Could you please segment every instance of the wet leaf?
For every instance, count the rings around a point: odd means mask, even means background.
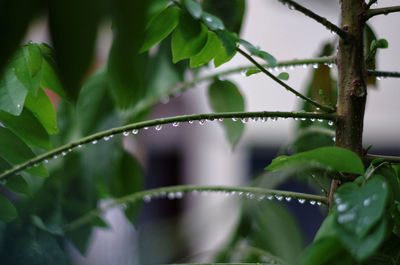
[[[190,67],[195,68],[193,67],[198,67],[205,64],[209,62],[216,56],[217,52],[221,49],[222,45],[217,36],[214,32],[209,31],[207,41],[205,45],[200,52],[190,58]]]

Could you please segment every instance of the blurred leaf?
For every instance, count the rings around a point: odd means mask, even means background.
[[[98,128],[99,120],[109,115],[112,111],[112,105],[109,99],[109,95],[107,93],[108,86],[107,73],[103,68],[90,76],[86,81],[82,87],[77,103],[76,112],[77,110],[77,122],[81,131],[82,135],[87,135],[95,132]]]
[[[49,135],[50,134],[56,134],[59,132],[56,119],[56,113],[54,107],[52,103],[46,94],[42,89],[39,89],[37,95],[38,96],[34,96],[29,93],[28,94],[25,101],[25,107],[32,112],[34,116],[38,119]]]
[[[1,1],[0,6],[0,34],[1,38],[0,47],[0,76],[1,76],[6,65],[23,38],[26,31],[30,22],[35,16],[42,6],[42,1],[36,0],[15,0],[11,1]]]
[[[204,11],[201,17],[203,22],[211,31],[224,30],[225,28],[225,27],[222,21],[217,17],[209,13],[205,12]]]
[[[49,1],[49,28],[56,53],[56,57],[60,71],[61,79],[70,98],[75,101],[78,96],[80,88],[84,79],[93,63],[94,50],[98,26],[105,12],[104,0],[88,0],[84,1],[76,0],[61,0],[57,1]]]
[[[23,85],[14,74],[14,69],[11,67],[7,67],[4,71],[3,75],[0,79],[0,110],[3,110],[13,115],[19,115],[22,111],[24,104],[25,99],[28,93],[27,89]]]
[[[35,155],[27,145],[16,136],[8,130],[6,128],[0,127],[0,157],[4,158],[8,162],[13,165],[25,162],[30,159],[34,157]],[[34,175],[43,177],[47,177],[48,173],[45,167],[42,164],[27,170],[26,171]]]
[[[380,175],[384,177],[388,184],[389,188],[390,188],[388,197],[388,201],[392,203],[393,199],[399,201],[400,203],[400,183],[395,171],[391,165],[387,164],[379,164],[375,169],[374,167],[373,175]]]
[[[276,64],[276,59],[270,54],[264,51],[260,50],[260,48],[256,47],[247,41],[242,39],[239,40],[239,41],[246,49],[249,52],[253,55],[259,57],[263,59],[267,62],[269,66],[274,67]]]
[[[364,170],[363,164],[360,158],[354,153],[346,149],[341,148],[337,147],[322,147],[309,151],[300,153],[290,156],[281,156],[274,159],[270,165],[265,168],[267,170],[282,170],[287,169],[294,166],[307,164],[311,166],[315,165],[320,166],[325,166],[330,169],[335,171],[342,172],[357,174],[363,174]]]
[[[173,57],[173,62],[175,63],[179,61],[190,57],[197,54],[203,48],[207,41],[207,30],[205,26],[196,21],[186,13],[182,12],[180,15],[180,20],[179,24],[172,34],[171,46]]]
[[[149,1],[140,1],[118,0],[113,2],[113,17],[116,29],[114,39],[109,56],[107,69],[109,82],[109,89],[117,106],[122,109],[126,109],[133,106],[142,98],[145,93],[146,86],[145,81],[147,61],[147,55],[138,53],[143,44],[144,36],[144,29],[146,24],[148,11]]]
[[[202,16],[203,11],[201,6],[194,0],[183,0],[183,2],[187,11],[190,13],[193,18],[198,19]]]
[[[246,71],[246,76],[250,76],[256,74],[261,73],[261,70],[253,69],[251,70]]]
[[[281,73],[276,77],[282,80],[288,80],[289,78],[289,74],[287,72],[283,72]]]
[[[340,265],[350,265],[354,264],[352,259],[350,255],[346,252],[341,243],[336,237],[325,237],[310,245],[303,253],[300,265],[335,265],[333,264]],[[338,257],[340,257],[340,262],[338,258]]]
[[[150,24],[146,28],[146,30],[143,45],[139,52],[144,52],[148,50],[156,44],[163,40],[165,38],[175,29],[179,22],[180,13],[181,13],[180,9],[175,7],[169,7],[166,9],[152,20]]]
[[[51,47],[44,43],[41,43],[39,46],[44,59],[42,62],[42,70],[41,68],[42,73],[40,86],[47,89],[51,90],[56,93],[61,97],[65,99],[67,98],[66,94],[59,78],[58,72],[58,68],[56,64],[54,52]]]
[[[292,144],[293,149],[294,153],[309,151],[318,148],[326,146],[334,146],[334,142],[333,137],[335,137],[335,132],[332,130],[325,129],[318,126],[310,126],[300,131]]]
[[[212,0],[203,0],[202,3],[203,9],[212,14],[220,18],[223,22],[228,30],[232,32],[239,33],[242,26],[245,11],[246,1],[244,0],[220,0],[216,1]]]
[[[214,112],[222,112],[245,111],[245,104],[244,99],[239,90],[235,84],[229,81],[225,81],[215,80],[209,87],[208,93],[209,97],[210,104]],[[244,125],[241,121],[235,122],[226,119],[222,123],[225,129],[226,134],[229,142],[232,147],[236,145],[240,138],[244,130]]]
[[[111,184],[111,195],[115,198],[117,198],[137,192],[143,189],[144,185],[143,178],[143,172],[140,165],[136,159],[133,155],[126,152],[124,152],[117,165],[115,162],[114,167],[113,178]],[[139,212],[141,205],[136,203],[137,204],[130,204],[125,211],[126,216],[135,227],[137,220]]]
[[[36,96],[37,92],[40,88],[40,83],[42,76],[42,55],[40,49],[38,45],[33,43],[29,43],[21,47],[17,52],[13,59],[12,64],[13,69],[14,67],[14,72],[18,79],[28,90],[32,95]]]
[[[347,231],[355,235],[360,239],[365,237],[372,228],[382,217],[384,213],[388,195],[388,187],[385,181],[380,178],[382,177],[372,177],[364,186],[360,188],[354,183],[346,183],[338,188],[334,195],[334,206],[336,221]]]
[[[0,221],[6,222],[10,222],[11,221],[18,217],[18,215],[17,211],[12,203],[6,198],[1,194],[0,195]]]
[[[198,67],[207,63],[211,61],[216,55],[218,51],[219,50],[220,50],[222,45],[217,36],[214,32],[210,31],[209,30],[207,41],[205,45],[200,52],[190,58],[190,67],[195,68],[193,67]]]
[[[51,149],[51,145],[49,136],[45,130],[42,125],[30,111],[24,108],[22,112],[19,116],[15,116],[3,111],[0,111],[0,122],[11,131],[23,140],[27,144],[32,146],[36,146],[47,150]]]
[[[6,184],[5,187],[11,191],[18,194],[30,195],[31,193],[31,191],[28,185],[28,184],[24,178],[18,175],[14,175],[8,179]]]

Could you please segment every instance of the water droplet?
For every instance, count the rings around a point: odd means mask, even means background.
[[[179,126],[179,122],[173,122],[172,125],[174,127],[178,127]]]
[[[21,108],[21,104],[17,104],[17,107],[18,109]]]
[[[110,140],[111,137],[109,136],[105,136],[103,137],[104,141],[106,141]]]
[[[364,206],[369,206],[371,203],[371,198],[368,198],[364,200],[363,203]]]
[[[44,162],[45,164],[49,163],[49,160],[45,159]]]
[[[311,118],[310,120],[311,122],[315,122],[315,118]]]
[[[275,195],[275,197],[278,201],[282,201],[283,200],[283,196],[277,195]]]
[[[319,67],[319,64],[313,64],[313,68],[316,69]]]
[[[251,119],[253,122],[257,122],[259,118],[257,117],[252,117]]]
[[[260,195],[262,196],[259,196],[257,200],[260,201],[262,201],[265,197],[265,195]]]
[[[93,144],[97,144],[98,141],[97,140],[93,140],[92,143]]]
[[[266,122],[267,121],[267,117],[261,117],[260,120],[262,122]]]
[[[162,129],[162,125],[160,124],[159,124],[155,126],[155,130],[160,131]]]
[[[195,196],[196,196],[200,193],[196,190],[192,190],[194,191],[191,191],[191,194]]]
[[[335,125],[334,124],[334,122],[332,121],[328,121],[328,125],[331,126]]]
[[[293,199],[290,197],[285,197],[285,199],[288,203],[289,202]]]
[[[234,122],[238,121],[239,120],[235,117],[233,117],[232,120]]]
[[[280,72],[280,68],[276,66],[276,67],[273,68],[273,70],[278,72],[279,70]]]
[[[318,119],[318,122],[323,122],[325,120],[321,119]]]
[[[290,65],[289,68],[290,70],[294,70],[295,67],[292,65]]]
[[[248,118],[241,118],[241,122],[244,124],[248,122]]]
[[[199,125],[204,125],[205,124],[205,120],[203,119],[201,120],[199,120]]]
[[[301,121],[305,121],[307,119],[305,118],[300,118]]]
[[[321,206],[322,204],[319,200],[317,203],[318,206]]]
[[[382,80],[382,78],[378,76],[377,75],[376,80],[378,80],[378,81]]]
[[[330,30],[330,33],[334,35],[337,34],[332,30]]]
[[[72,152],[72,149],[70,148],[69,147],[68,152]]]
[[[171,200],[175,199],[175,193],[171,192],[169,193],[168,193],[167,197],[169,197],[167,198]]]
[[[80,144],[76,147],[81,148],[82,146],[82,144]]]
[[[188,122],[189,124],[193,124],[195,122],[193,120],[189,120]]]
[[[146,203],[147,203],[151,202],[151,198],[152,199],[150,195],[147,195],[143,197],[143,201]]]
[[[210,17],[206,17],[205,19],[207,22],[211,22],[214,20]]]
[[[184,198],[183,197],[183,192],[176,192],[175,194],[175,198],[178,199]]]
[[[219,118],[218,120],[219,122],[223,122],[224,120],[224,118]]]
[[[64,150],[62,153],[62,156],[66,156],[67,154]]]
[[[296,121],[298,121],[298,118],[296,117],[293,119]]]
[[[142,129],[147,130],[149,129],[149,127],[145,127]]]
[[[246,72],[248,71],[244,70],[242,72],[241,70],[241,75],[244,76],[246,76]]]
[[[133,134],[135,135],[139,133],[139,130],[137,129],[133,129],[132,131],[132,135]]]
[[[338,222],[341,224],[348,222],[353,221],[355,217],[355,213],[351,212],[350,213],[342,214],[338,216]]]
[[[310,202],[311,205],[315,205],[316,203],[316,201],[312,200]]]
[[[302,68],[306,68],[304,69],[308,68],[308,65],[306,64],[301,65],[304,67]]]
[[[304,199],[299,198],[298,201],[300,204],[304,204],[306,200]]]
[[[336,141],[336,137],[333,137],[332,140],[334,143]]]
[[[267,198],[269,200],[273,200],[274,197],[272,195],[268,195]]]
[[[328,65],[329,68],[332,68],[333,66],[332,62],[331,64],[330,62]]]
[[[123,134],[123,136],[129,136],[130,134],[130,132],[128,131],[124,131]]]
[[[289,5],[289,9],[292,10],[296,9],[295,8],[293,5]]]
[[[41,164],[37,163],[36,163],[32,166],[37,167]]]

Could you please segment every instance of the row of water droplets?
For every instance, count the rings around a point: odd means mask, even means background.
[[[215,194],[220,195],[226,197],[234,197],[251,200],[255,200],[261,202],[266,200],[268,201],[289,202],[296,201],[300,204],[304,204],[307,202],[311,205],[320,206],[323,204],[319,201],[313,200],[307,200],[303,198],[294,198],[294,197],[275,194],[264,194],[248,192],[240,191],[203,190],[197,190],[195,189],[189,192],[185,191],[162,191],[145,195],[142,198],[143,202],[148,203],[152,202],[154,200],[163,199],[167,199],[171,200],[180,199],[184,198],[187,194],[194,196],[206,197],[210,195]]]
[[[40,162],[36,163],[31,166],[28,166],[27,169],[34,167],[38,167],[41,163],[48,164],[52,160],[56,160],[56,159],[64,157],[75,149],[79,149],[84,145],[79,144],[77,145],[55,154],[51,157],[47,158]],[[236,118],[234,117],[230,119],[234,122],[238,122],[239,121],[245,124],[249,121],[258,122],[266,122],[267,120],[276,121],[279,119],[285,119],[293,117],[250,117]],[[158,124],[154,126],[147,126],[141,128],[137,128],[130,130],[123,131],[122,134],[123,136],[138,135],[141,130],[148,130],[152,127],[157,131],[162,130],[163,126],[162,124]],[[203,125],[209,122],[215,121],[222,122],[224,121],[224,118],[218,118],[214,119],[203,119],[197,120],[199,125]],[[106,142],[114,138],[114,134],[103,136],[102,140],[106,141]],[[324,122],[324,120],[322,119],[308,118],[312,122]],[[177,121],[176,121],[171,123],[172,127],[177,127],[182,123]],[[94,145],[98,143],[101,139],[95,139],[90,142]],[[303,121],[307,120],[307,118],[292,118],[296,121],[300,120]],[[333,126],[335,122],[328,120],[328,125]],[[190,120],[186,123],[190,124],[194,124],[196,120]]]

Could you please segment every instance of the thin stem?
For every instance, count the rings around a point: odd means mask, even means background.
[[[54,157],[70,151],[75,148],[80,147],[85,144],[96,142],[103,139],[109,139],[115,135],[134,130],[138,130],[143,128],[166,124],[171,124],[175,122],[187,122],[197,120],[212,120],[228,118],[235,118],[239,119],[248,118],[296,118],[319,119],[335,121],[337,115],[333,114],[319,113],[295,112],[274,112],[263,111],[259,112],[227,112],[204,114],[198,114],[177,116],[157,119],[134,123],[128,125],[117,127],[90,135],[75,141],[69,143],[37,156],[23,163],[16,165],[12,168],[7,170],[0,174],[0,179],[5,179],[31,166],[37,165],[47,159],[50,159]]]
[[[308,102],[312,104],[318,108],[327,112],[331,112],[335,110],[332,107],[324,105],[321,104],[303,95],[292,88],[291,87],[268,71],[263,67],[248,54],[246,52],[239,48],[237,48],[237,51],[245,57],[251,62],[260,70],[269,77],[278,83],[297,96]]]
[[[163,187],[137,192],[115,200],[100,208],[93,210],[73,221],[65,226],[65,230],[74,230],[88,223],[96,217],[103,213],[106,210],[114,207],[120,205],[137,202],[144,200],[149,200],[159,198],[166,198],[170,193],[175,197],[175,193],[194,192],[224,192],[228,194],[234,194],[239,196],[243,195],[247,198],[253,198],[258,200],[263,199],[267,196],[278,196],[304,200],[312,201],[316,203],[320,203],[327,204],[327,198],[323,196],[287,191],[268,189],[253,187],[242,187],[220,186],[205,186],[183,185],[175,186]],[[248,194],[251,197],[247,197]]]
[[[370,162],[371,161],[375,159],[381,159],[388,162],[393,163],[400,163],[400,157],[392,156],[381,155],[371,154],[366,154],[365,157],[366,160]]]
[[[289,5],[289,7],[294,9],[313,19],[319,23],[323,25],[330,30],[334,32],[343,39],[347,39],[350,35],[348,33],[329,21],[325,18],[320,16],[312,11],[306,8],[292,0],[279,0],[279,1],[288,5]]]
[[[367,75],[369,76],[386,77],[400,78],[400,72],[381,71],[371,70],[367,70]]]
[[[368,4],[366,5],[366,9],[369,9],[373,4],[377,2],[377,0],[370,0]]]
[[[391,7],[380,8],[374,9],[369,9],[366,13],[365,17],[367,20],[374,16],[379,15],[387,15],[391,13],[400,12],[400,6],[393,6]]]
[[[134,109],[126,114],[129,116],[139,113],[148,108],[158,103],[163,99],[172,97],[177,94],[179,94],[196,85],[197,84],[218,78],[218,77],[225,76],[242,72],[248,70],[259,69],[253,65],[248,65],[217,72],[217,73],[207,75],[200,77],[198,77],[191,81],[181,83],[171,89],[166,90],[166,92],[160,93],[143,101],[136,105]],[[264,68],[286,67],[302,65],[325,64],[335,64],[335,57],[320,57],[322,58],[299,59],[277,62],[275,66],[273,67],[267,64],[262,65]]]

